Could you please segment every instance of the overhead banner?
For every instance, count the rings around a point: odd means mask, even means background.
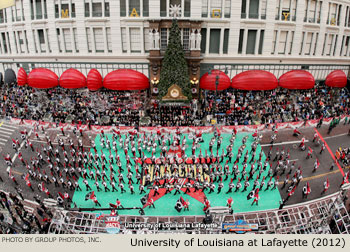
[[[5,8],[10,7],[15,5],[15,0],[0,0],[0,10]]]

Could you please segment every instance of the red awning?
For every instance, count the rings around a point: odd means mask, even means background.
[[[134,70],[128,69],[120,69],[111,72],[106,75],[103,81],[103,86],[108,89],[113,90],[141,90],[149,88],[149,81],[147,77],[142,73]]]
[[[86,87],[86,77],[79,71],[75,69],[71,68],[66,70],[62,73],[62,74],[59,80],[59,85],[64,88],[71,89],[83,88]]]
[[[28,81],[28,85],[32,87],[37,88],[43,89],[52,88],[58,86],[58,77],[55,73],[48,69],[42,68],[37,68],[32,70],[29,74],[27,79]]]
[[[18,72],[17,77],[17,83],[19,86],[23,86],[27,84],[27,74],[23,68],[21,67]]]
[[[223,72],[219,70],[212,70],[210,76],[209,73],[207,73],[202,76],[200,80],[200,88],[202,89],[215,91],[216,89],[216,77],[218,74],[219,78],[219,84],[217,88],[217,90],[224,90],[230,87],[231,83],[231,81],[229,77]]]
[[[103,80],[101,75],[98,70],[94,69],[91,69],[88,74],[87,77],[87,86],[90,91],[95,91],[99,89],[103,86]]]
[[[278,84],[278,80],[273,73],[262,70],[250,70],[237,74],[232,80],[231,86],[236,89],[243,90],[271,90],[277,88]]]
[[[342,88],[346,86],[347,84],[347,77],[345,73],[341,70],[334,70],[326,77],[325,84],[330,87]]]
[[[313,88],[315,84],[315,80],[311,73],[307,71],[303,70],[292,70],[282,75],[279,79],[279,86],[283,87],[284,88],[297,90],[304,89],[309,89]]]

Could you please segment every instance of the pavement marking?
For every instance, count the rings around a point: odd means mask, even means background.
[[[26,142],[27,141],[23,141],[20,146],[17,153],[16,152],[12,159],[12,163],[14,163],[14,161],[15,161],[17,157],[19,152],[22,148]],[[31,135],[32,131],[32,130],[33,129],[31,129],[28,135],[28,140]]]
[[[302,141],[300,140],[296,141],[285,142],[277,143],[273,144],[273,147],[274,146],[277,145],[283,145],[292,144],[299,143]],[[263,146],[261,147],[272,146],[271,144],[264,144],[260,146]],[[310,142],[309,141],[309,140],[305,140],[304,143]]]
[[[302,179],[303,183],[305,181],[308,181],[316,179],[327,176],[333,174],[339,173],[340,171],[341,170],[337,170],[329,172],[316,175],[308,177]],[[277,183],[280,185],[285,183],[281,181],[282,182]]]
[[[335,158],[335,157],[333,153],[327,143],[323,138],[321,134],[320,134],[316,128],[314,128],[315,131],[320,138],[322,142],[324,142],[326,147],[332,158],[335,162],[335,163],[338,167],[340,171],[341,172],[343,177],[344,177],[344,172],[342,168],[339,164]]]
[[[292,159],[294,160],[290,160],[290,162],[297,161],[300,159]]]
[[[10,135],[14,134],[13,133],[13,132],[6,131],[2,130],[2,129],[1,127],[0,132],[1,134]]]
[[[14,129],[18,129],[18,126],[8,125],[10,124],[4,124],[3,122],[1,123],[0,124],[0,128],[3,124],[5,126],[3,127],[13,128]]]
[[[6,139],[0,138],[0,141],[4,141],[6,142],[10,139]]]
[[[323,139],[328,139],[337,137],[341,136],[348,135],[348,133],[344,133],[344,134],[335,135],[335,136],[324,137]]]

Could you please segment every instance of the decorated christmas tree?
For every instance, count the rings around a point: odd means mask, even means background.
[[[167,93],[168,89],[171,85],[176,84],[181,88],[184,95],[190,100],[192,95],[191,96],[190,78],[189,80],[188,66],[185,57],[184,51],[181,42],[181,36],[179,27],[176,19],[174,19],[171,26],[170,32],[167,49],[164,57],[162,62],[162,66],[160,75],[159,86],[159,97],[160,101]]]

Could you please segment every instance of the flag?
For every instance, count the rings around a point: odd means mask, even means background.
[[[307,183],[307,189],[306,193],[309,194],[311,193],[311,189],[308,181]]]
[[[85,197],[85,201],[87,201],[89,199],[93,199],[95,195],[94,196],[94,191],[87,193]]]
[[[1,0],[0,3],[0,10],[6,8],[10,7],[15,5],[15,0]]]
[[[288,193],[288,196],[292,196],[294,194],[296,187],[295,185],[292,190]]]

